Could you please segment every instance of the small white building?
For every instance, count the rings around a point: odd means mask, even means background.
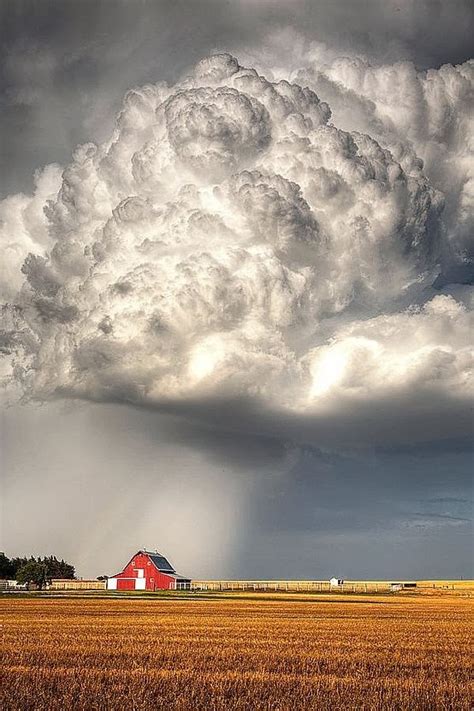
[[[398,591],[409,588],[416,588],[417,586],[416,581],[398,581],[396,582],[390,582],[390,590],[393,591]]]
[[[344,580],[342,579],[336,578],[334,577],[329,580],[331,588],[336,588],[341,586],[344,584]]]

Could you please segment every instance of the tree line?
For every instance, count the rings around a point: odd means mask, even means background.
[[[74,566],[68,563],[63,559],[59,560],[56,556],[34,557],[35,556],[9,558],[2,552],[0,552],[0,579],[8,579],[15,580],[21,584],[34,584],[40,589],[44,588],[48,582],[56,578],[61,578],[74,579],[76,576]]]

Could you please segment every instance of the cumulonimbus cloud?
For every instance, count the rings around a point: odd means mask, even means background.
[[[243,402],[270,435],[274,420],[281,435],[285,421],[305,421],[311,439],[311,423],[343,413],[346,429],[357,424],[357,404],[366,412],[371,403],[403,402],[403,409],[416,405],[420,418],[436,405],[442,420],[444,402],[463,416],[472,387],[468,308],[450,295],[436,295],[431,287],[447,254],[465,260],[469,183],[455,184],[456,198],[442,177],[448,175],[451,145],[461,152],[466,123],[465,81],[470,69],[442,69],[426,78],[425,101],[430,123],[424,134],[422,117],[415,126],[400,123],[392,102],[366,68],[365,84],[356,66],[335,65],[323,75],[308,67],[303,82],[271,81],[226,54],[203,59],[190,75],[174,86],[150,85],[128,92],[109,142],[79,146],[61,178],[53,165],[38,176],[36,195],[9,197],[0,207],[7,251],[5,324],[1,348],[27,396],[38,399],[65,397],[121,402],[176,411],[216,423],[211,403]],[[401,67],[393,69],[398,94],[418,117],[420,100]],[[431,143],[448,141],[444,167],[426,169],[417,152],[421,145],[428,163]],[[349,94],[348,107],[358,101],[359,130],[351,130],[343,108]],[[335,114],[308,84],[334,97]],[[463,101],[446,103],[446,85]],[[428,423],[420,438],[437,435]]]

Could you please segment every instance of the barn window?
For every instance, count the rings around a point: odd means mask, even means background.
[[[135,566],[135,560],[133,560],[131,564],[133,566]]]

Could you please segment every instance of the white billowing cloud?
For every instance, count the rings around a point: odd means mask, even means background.
[[[27,254],[31,252],[44,256],[53,245],[48,229],[48,222],[44,212],[45,202],[55,197],[61,184],[61,171],[59,166],[53,164],[47,166],[35,175],[35,190],[33,195],[29,196],[22,193],[10,196],[0,202],[0,240],[3,248],[0,284],[0,294],[2,299],[12,299],[20,288],[24,280],[21,268]]]
[[[474,357],[471,345],[472,330],[474,323],[473,314],[450,296],[438,295],[425,304],[423,308],[413,308],[401,313],[380,316],[364,321],[355,321],[340,330],[329,343],[314,349],[308,356],[313,382],[309,400],[319,406],[326,400],[332,408],[338,400],[369,401],[374,398],[393,396],[397,397],[414,389],[417,393],[435,391],[448,392],[453,396],[472,393],[474,389],[473,374]]]
[[[189,76],[175,86],[151,85],[127,93],[111,139],[102,145],[79,146],[58,187],[52,177],[31,201],[32,220],[24,219],[28,198],[9,198],[3,205],[8,239],[18,246],[15,275],[8,279],[6,319],[2,347],[27,395],[36,398],[68,397],[125,402],[157,408],[179,407],[182,413],[207,419],[213,402],[240,401],[281,418],[311,417],[334,411],[347,399],[370,401],[422,392],[465,402],[468,390],[467,310],[451,297],[439,296],[418,307],[436,276],[445,238],[443,185],[432,186],[416,153],[415,141],[386,143],[363,132],[340,129],[327,104],[312,90],[286,80],[271,82],[226,54],[203,59]],[[21,249],[25,282],[18,291]],[[377,116],[379,134],[388,119]]]
[[[461,261],[466,255],[472,257],[472,242],[474,203],[474,62],[470,60],[459,66],[446,65],[420,73],[411,62],[401,62],[391,65],[373,66],[363,59],[351,57],[335,57],[318,46],[307,53],[307,66],[295,73],[295,80],[311,85],[318,94],[330,103],[335,123],[339,126],[364,131],[376,138],[382,146],[388,147],[405,170],[419,164],[434,186],[446,193],[446,206],[444,220],[450,245]]]

